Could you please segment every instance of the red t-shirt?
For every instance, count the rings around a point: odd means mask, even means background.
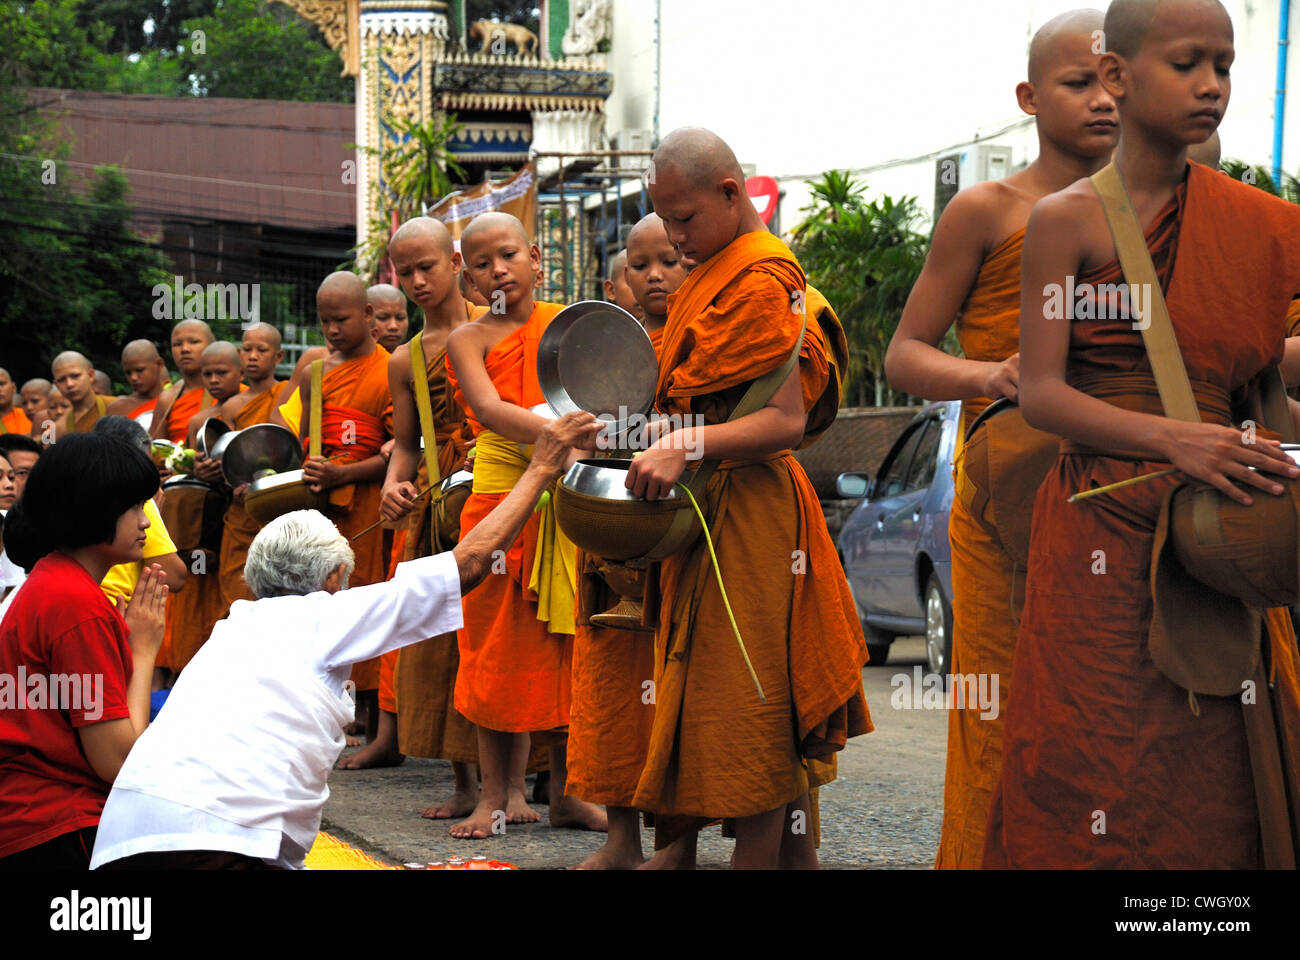
[[[0,627],[0,857],[8,856],[73,831],[98,824],[110,786],[95,773],[82,750],[76,728],[129,716],[126,692],[133,664],[126,623],[85,569],[71,558],[56,552],[40,560],[15,597]]]

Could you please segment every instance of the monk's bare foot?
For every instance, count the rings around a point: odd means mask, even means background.
[[[485,797],[481,797],[468,817],[449,828],[449,836],[459,839],[485,839],[494,835],[494,828],[498,831],[503,830],[505,821],[499,804],[491,802]]]
[[[628,849],[616,848],[608,842],[585,860],[571,869],[578,870],[631,870],[639,868],[645,861],[639,852]]]
[[[479,790],[472,793],[457,791],[450,797],[442,802],[425,808],[420,811],[420,816],[429,819],[447,819],[467,816],[473,812],[479,800]]]
[[[655,852],[652,857],[637,868],[644,870],[696,870],[696,845],[693,837],[679,839],[665,848]]]
[[[394,744],[376,740],[358,752],[340,760],[337,765],[337,769],[351,769],[355,770],[372,768],[393,767],[401,764],[406,757],[397,751]]]
[[[508,802],[506,808],[506,823],[531,823],[540,822],[541,816],[528,805],[524,792],[511,786],[508,793]]]
[[[565,795],[549,806],[549,819],[551,827],[582,829],[603,832],[608,831],[608,822],[605,810],[601,807],[581,800],[576,797]]]
[[[362,746],[363,740],[360,736],[346,735],[345,740],[346,746],[350,748]]]

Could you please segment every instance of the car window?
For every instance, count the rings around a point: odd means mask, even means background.
[[[896,496],[907,490],[905,485],[917,444],[923,438],[925,425],[923,422],[897,441],[894,450],[894,455],[888,459],[888,463],[877,480],[874,499],[882,499]]]
[[[923,436],[918,443],[908,473],[908,477],[904,488],[905,492],[921,489],[929,486],[936,472],[939,441],[942,435],[942,422],[936,419],[926,422]]]

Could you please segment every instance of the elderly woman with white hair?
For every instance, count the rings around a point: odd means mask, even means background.
[[[353,719],[353,706],[345,687],[352,664],[434,636],[452,633],[462,626],[460,597],[486,577],[495,553],[511,545],[549,483],[567,466],[573,447],[592,449],[599,424],[590,414],[573,414],[548,424],[537,441],[530,465],[507,498],[450,552],[399,564],[390,581],[345,590],[353,564],[352,550],[330,521],[316,511],[296,511],[272,521],[254,539],[245,565],[245,578],[257,601],[238,600],[178,680],[158,718],[137,741],[118,774],[101,816],[91,866],[127,869],[218,869],[301,868],[318,831],[330,772],[345,744],[343,729]]]

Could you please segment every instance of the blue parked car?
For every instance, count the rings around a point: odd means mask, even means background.
[[[888,452],[874,478],[866,473],[844,473],[837,478],[837,494],[844,499],[864,498],[847,519],[838,538],[839,553],[853,594],[873,665],[885,663],[891,642],[898,636],[925,635],[929,671],[945,675],[951,668],[952,632],[952,587],[948,521],[954,492],[952,464],[960,423],[960,401],[930,404],[914,417]]]

